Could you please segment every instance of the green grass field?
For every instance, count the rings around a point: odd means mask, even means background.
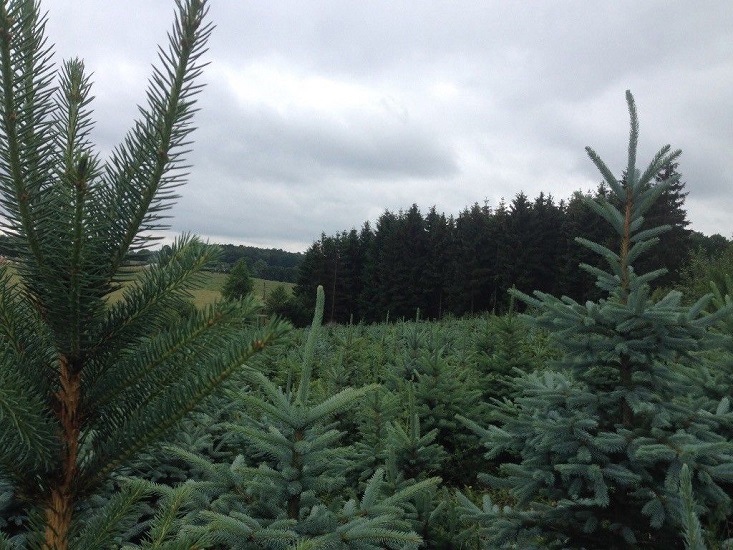
[[[227,278],[228,274],[224,273],[208,272],[203,272],[204,278],[202,285],[197,289],[192,291],[194,305],[198,308],[204,307],[220,299],[221,299],[221,290]],[[288,290],[292,291],[294,284],[290,283],[253,278],[253,294],[263,301],[272,290],[278,286],[283,286]],[[113,303],[118,300],[124,290],[124,288],[110,295],[110,302]],[[133,276],[130,280],[134,280]]]
[[[207,277],[202,287],[192,292],[196,307],[201,308],[221,298],[221,290],[227,278],[227,274],[223,273],[206,272]],[[291,291],[295,284],[289,283],[253,278],[253,294],[263,301],[272,290],[278,286],[282,286]]]
[[[204,272],[204,279],[201,287],[192,292],[194,305],[198,308],[201,308],[212,303],[221,298],[221,289],[228,275],[226,273]],[[263,301],[270,292],[278,286],[282,286],[291,292],[295,285],[291,283],[275,281],[253,278],[254,287],[253,294]],[[119,300],[125,287],[111,294],[109,298],[109,303],[114,303]],[[11,281],[16,282],[18,279],[14,266],[8,264],[8,270],[11,275]],[[130,285],[135,279],[135,273],[130,273]]]

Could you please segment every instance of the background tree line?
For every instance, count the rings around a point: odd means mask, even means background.
[[[220,250],[219,259],[212,267],[215,271],[228,273],[239,260],[244,260],[252,277],[275,281],[295,283],[297,279],[299,266],[303,259],[303,253],[297,252],[290,252],[279,249],[227,244],[216,245]],[[155,261],[160,251],[148,249],[130,251],[127,256],[128,261],[145,264]],[[0,234],[0,255],[9,258],[14,258],[16,254],[11,245],[10,237]],[[165,244],[161,250],[168,254],[171,247]]]
[[[576,235],[615,248],[601,219],[586,204],[586,198],[603,196],[614,202],[603,184],[594,193],[577,191],[567,200],[556,201],[552,196],[542,193],[532,201],[521,191],[508,204],[503,200],[494,208],[476,203],[454,217],[439,213],[434,206],[424,215],[415,203],[409,209],[397,212],[384,211],[373,228],[367,221],[359,230],[353,229],[329,236],[325,234],[306,251],[301,264],[289,314],[295,321],[307,322],[307,312],[312,311],[316,286],[323,285],[326,292],[325,320],[329,322],[370,321],[415,317],[418,307],[422,318],[439,319],[448,314],[461,315],[488,311],[505,312],[509,304],[507,290],[514,286],[521,290],[535,289],[557,295],[567,295],[577,300],[597,299],[598,291],[591,275],[577,268],[579,263],[598,264],[597,257],[574,241]],[[668,287],[677,283],[693,252],[699,250],[706,258],[721,254],[730,242],[719,234],[709,237],[690,230],[684,206],[684,183],[678,181],[665,191],[645,217],[644,228],[670,224],[673,229],[662,235],[660,245],[647,254],[638,268],[646,272],[666,265],[670,272],[656,282],[658,287]],[[655,180],[676,174],[677,164],[666,167]]]
[[[303,259],[303,253],[297,252],[290,252],[279,249],[227,244],[220,244],[221,254],[221,259],[217,267],[218,271],[228,272],[240,259],[245,261],[253,277],[269,280],[285,282],[297,282],[298,268]]]

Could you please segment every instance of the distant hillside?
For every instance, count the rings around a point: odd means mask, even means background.
[[[272,281],[289,282],[293,283],[297,281],[298,271],[305,254],[289,252],[279,249],[266,249],[249,246],[226,244],[219,244],[222,250],[222,260],[216,270],[223,272],[228,272],[232,265],[241,258],[245,259],[253,277]]]
[[[222,250],[222,261],[214,267],[214,271],[225,273],[229,271],[232,265],[241,258],[245,259],[253,277],[270,281],[296,283],[299,267],[303,260],[305,254],[289,252],[279,249],[266,249],[249,246],[226,244],[218,244]],[[157,251],[145,249],[130,253],[129,258],[137,263],[147,263]],[[9,237],[0,234],[0,256],[11,257],[15,256]]]

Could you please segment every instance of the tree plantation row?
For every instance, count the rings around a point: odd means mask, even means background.
[[[486,317],[441,323],[407,322],[385,325],[330,326],[291,333],[284,344],[256,365],[258,373],[239,377],[202,412],[187,420],[166,448],[146,455],[114,477],[83,511],[83,525],[102,520],[125,496],[126,528],[108,539],[109,547],[126,544],[149,547],[144,540],[168,508],[172,523],[163,530],[168,539],[175,540],[214,529],[222,541],[215,548],[290,548],[297,540],[319,540],[324,547],[338,525],[349,547],[359,547],[357,540],[379,540],[380,528],[386,527],[398,534],[384,543],[397,548],[421,539],[434,548],[478,547],[477,527],[470,518],[461,521],[461,505],[454,495],[455,488],[465,489],[472,500],[478,499],[477,472],[496,468],[486,459],[478,436],[456,418],[459,413],[480,422],[485,417],[489,398],[512,395],[513,368],[530,370],[535,363],[554,354],[544,336],[529,330],[517,316]],[[2,529],[11,540],[22,541],[30,520],[27,509],[5,486]],[[361,502],[370,486],[376,500],[368,508]],[[357,511],[345,512],[349,499],[361,504]],[[83,549],[86,538],[75,544]],[[394,499],[390,507],[383,500]]]

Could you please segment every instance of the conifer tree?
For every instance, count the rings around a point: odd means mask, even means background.
[[[275,315],[283,317],[287,316],[289,307],[292,299],[292,292],[282,285],[278,285],[269,292],[266,297],[264,303],[266,313],[270,315]]]
[[[221,290],[222,297],[227,300],[240,300],[250,293],[253,289],[254,284],[248,267],[245,259],[240,258],[233,266]]]
[[[286,544],[310,542],[313,548],[349,548],[369,550],[380,548],[415,548],[420,541],[405,519],[405,507],[416,495],[437,485],[438,478],[426,479],[386,495],[383,470],[378,470],[371,475],[360,500],[345,488],[346,475],[353,466],[352,448],[338,445],[343,435],[333,417],[355,403],[374,387],[347,388],[321,401],[315,401],[311,395],[311,381],[325,300],[323,288],[319,286],[316,310],[305,348],[302,369],[295,387],[278,388],[258,372],[249,376],[263,396],[255,392],[242,394],[241,402],[250,414],[240,423],[227,423],[220,426],[233,440],[243,442],[242,448],[249,450],[250,458],[240,454],[231,464],[209,464],[179,448],[177,453],[199,464],[206,473],[203,491],[214,494],[209,510],[203,514],[207,521],[204,532],[208,530],[228,548],[282,548]]]
[[[665,145],[642,173],[636,167],[638,124],[633,97],[627,92],[631,126],[626,179],[617,180],[592,148],[586,149],[621,207],[617,209],[607,197],[587,202],[592,209],[612,226],[621,244],[618,251],[584,239],[578,241],[608,262],[607,271],[587,265],[580,266],[593,274],[605,298],[584,304],[535,291],[534,298],[518,292],[517,296],[540,311],[533,323],[550,331],[565,356],[550,370],[529,373],[520,381],[525,390],[516,400],[499,403],[493,412],[499,424],[484,429],[467,421],[483,437],[490,458],[505,451],[516,456],[518,463],[502,465],[499,476],[485,476],[491,487],[509,489],[516,504],[502,509],[486,497],[482,508],[463,498],[467,520],[482,525],[486,548],[594,548],[601,544],[606,548],[680,548],[684,529],[689,538],[694,521],[683,518],[684,503],[694,502],[704,524],[724,520],[731,512],[731,484],[733,480],[733,443],[722,433],[732,417],[726,399],[710,410],[702,410],[683,399],[693,384],[684,367],[704,368],[704,359],[696,352],[721,346],[724,340],[708,328],[732,311],[730,304],[713,314],[703,313],[712,296],[705,297],[691,307],[683,306],[679,292],[672,292],[657,300],[651,298],[649,283],[665,271],[637,273],[633,267],[668,227],[642,228],[645,213],[672,182],[668,180],[652,186],[648,183],[681,154]],[[680,490],[684,466],[689,469],[694,495],[683,501]]]
[[[575,239],[581,237],[594,242],[604,243],[608,236],[604,221],[585,205],[592,196],[588,193],[583,193],[576,191],[568,201],[564,211],[564,218],[561,227],[564,238],[563,253],[559,261],[559,286],[562,290],[562,295],[566,295],[580,302],[600,297],[600,289],[595,285],[593,276],[585,271],[578,269],[578,264],[585,263],[591,265],[597,260],[597,256],[593,252],[579,244]]]
[[[407,393],[406,422],[394,421],[388,424],[385,445],[386,451],[404,479],[422,480],[434,473],[440,472],[442,465],[446,458],[446,453],[440,445],[435,443],[439,430],[435,428],[424,434],[421,429],[420,419],[417,411],[413,384],[408,384]]]
[[[460,213],[455,223],[456,268],[451,290],[451,298],[452,312],[460,314],[474,312],[493,308],[496,303],[496,285],[500,284],[497,271],[500,255],[497,249],[497,239],[501,230],[498,223],[500,217],[493,216],[489,207],[476,204]]]
[[[119,286],[129,252],[147,245],[150,233],[165,227],[164,216],[185,176],[184,156],[189,148],[203,53],[212,26],[205,22],[206,0],[180,0],[168,46],[161,49],[138,121],[106,162],[102,163],[89,140],[91,127],[91,82],[81,59],[65,61],[56,80],[51,51],[44,36],[45,20],[33,0],[1,0],[0,5],[0,197],[5,231],[16,254],[18,280],[7,266],[0,273],[0,482],[12,485],[15,499],[25,507],[37,528],[25,537],[27,547],[66,550],[77,540],[76,518],[83,503],[123,466],[170,434],[173,428],[249,358],[270,344],[284,328],[278,323],[257,331],[248,324],[256,309],[252,301],[217,306],[193,313],[190,319],[173,324],[176,308],[196,285],[202,268],[216,258],[214,249],[189,236],[180,237],[155,264],[142,271],[115,304],[107,300]],[[86,527],[102,524],[87,516]]]
[[[399,394],[380,386],[363,398],[357,411],[358,433],[358,440],[353,444],[355,465],[353,477],[358,484],[367,480],[381,467],[386,463],[387,455],[387,434],[392,422],[398,417],[401,403]]]
[[[480,374],[480,388],[482,392],[483,401],[487,402],[497,398],[508,397],[514,393],[518,372],[528,372],[536,366],[537,359],[529,348],[527,333],[528,325],[513,310],[513,300],[510,300],[510,310],[502,316],[492,316],[488,318],[485,329],[477,338],[478,352],[475,361],[476,367]]]

